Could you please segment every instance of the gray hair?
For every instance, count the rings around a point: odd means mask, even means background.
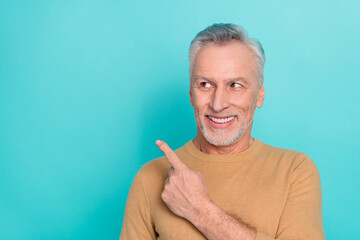
[[[206,45],[211,43],[216,44],[224,44],[234,40],[238,41],[246,45],[253,54],[254,55],[257,67],[258,83],[258,87],[262,86],[264,79],[264,71],[265,55],[264,50],[261,44],[258,40],[249,38],[247,34],[243,28],[237,25],[233,24],[224,24],[220,23],[209,26],[202,31],[198,33],[192,41],[190,45],[189,52],[189,61],[190,79],[192,84],[192,75],[194,60],[196,55],[201,48]]]

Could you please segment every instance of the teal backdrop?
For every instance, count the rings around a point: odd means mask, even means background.
[[[0,0],[0,239],[8,240],[25,239],[119,239],[126,200],[131,182],[138,169],[147,162],[162,155],[154,143],[156,139],[166,140],[173,149],[180,147],[196,135],[196,127],[188,95],[189,84],[187,54],[189,43],[198,31],[215,22],[230,22],[242,25],[251,36],[261,40],[266,52],[265,83],[266,95],[263,108],[257,111],[252,135],[268,144],[305,152],[314,160],[320,172],[322,181],[324,226],[327,239],[359,239],[360,159],[360,106],[360,75],[359,71],[360,1],[284,1],[213,1],[197,0],[187,1],[91,0],[39,1]]]

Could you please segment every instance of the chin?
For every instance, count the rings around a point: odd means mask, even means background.
[[[228,136],[224,136],[225,134],[218,133],[214,132],[213,133],[209,133],[209,130],[208,130],[204,128],[200,128],[201,131],[204,137],[211,145],[218,146],[229,146],[234,144],[238,142],[243,136],[245,132],[245,129],[240,128],[235,132],[231,134],[230,135],[226,134]]]

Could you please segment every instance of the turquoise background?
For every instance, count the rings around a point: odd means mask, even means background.
[[[307,153],[317,163],[322,179],[324,225],[327,239],[359,239],[360,160],[359,141],[360,98],[359,47],[360,30],[359,23],[360,1],[355,1],[193,1],[36,1],[0,0],[0,239],[117,239],[120,233],[127,194],[132,180],[140,166],[161,154],[154,143],[156,139],[166,140],[173,149],[180,147],[196,135],[196,127],[188,96],[188,72],[187,51],[190,42],[197,32],[215,22],[232,22],[244,26],[250,36],[260,39],[266,51],[265,84],[266,94],[264,107],[256,112],[253,135],[266,143],[280,147],[294,149]]]

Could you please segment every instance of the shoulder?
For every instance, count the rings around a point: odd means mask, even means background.
[[[292,172],[297,171],[300,169],[306,169],[310,171],[314,171],[317,172],[317,168],[313,160],[306,154],[302,152],[294,150],[276,147],[263,143],[260,151],[259,152],[259,156],[260,158],[264,158],[271,161],[272,163],[276,164],[285,165],[289,167]]]
[[[259,169],[263,169],[262,174],[269,177],[269,179],[275,179],[281,183],[286,183],[286,186],[290,187],[290,192],[298,191],[307,191],[314,190],[317,192],[321,192],[320,177],[318,169],[313,160],[306,154],[302,152],[293,150],[275,147],[265,144],[263,144],[256,160],[255,161]]]
[[[154,159],[152,160],[143,165],[140,169],[138,173],[142,178],[147,180],[153,178],[163,175],[164,172],[168,172],[167,171],[170,166],[170,165],[165,157],[164,156],[156,159]]]
[[[288,157],[295,157],[301,155],[305,154],[304,153],[294,150],[282,148],[276,147],[262,142],[261,150],[260,152],[261,154],[265,154],[269,156],[276,157],[284,156],[284,155]]]

